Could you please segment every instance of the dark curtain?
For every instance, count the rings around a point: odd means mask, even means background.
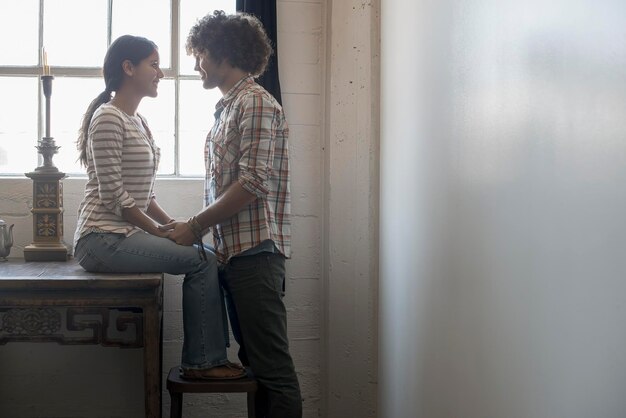
[[[264,72],[256,81],[275,97],[278,102],[282,105],[281,91],[280,86],[278,69],[277,34],[276,0],[237,0],[236,5],[237,11],[254,15],[261,21],[272,44],[274,52],[270,58],[265,74]]]

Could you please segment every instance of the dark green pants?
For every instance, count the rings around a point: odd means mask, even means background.
[[[233,334],[240,347],[239,358],[243,365],[249,367],[260,385],[256,401],[257,418],[300,418],[302,414],[302,402],[299,385],[294,366],[289,350],[286,310],[283,301],[285,281],[285,259],[281,254],[261,253],[254,255],[231,258],[230,262],[220,270],[220,279],[225,292],[226,303]]]

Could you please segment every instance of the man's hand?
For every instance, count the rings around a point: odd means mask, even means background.
[[[166,224],[159,227],[160,231],[169,231],[168,238],[180,245],[190,246],[193,245],[196,239],[189,225],[185,222],[173,222]]]

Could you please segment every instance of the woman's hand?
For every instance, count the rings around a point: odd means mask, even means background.
[[[157,226],[153,231],[149,231],[149,233],[158,237],[165,238],[170,238],[170,231],[161,229],[162,226]]]
[[[123,209],[122,214],[123,218],[130,223],[140,228],[146,232],[152,235],[163,238],[169,238],[170,232],[165,229],[161,229],[159,224],[135,206]]]
[[[167,224],[159,226],[159,230],[160,230],[168,234],[167,237],[175,242],[180,245],[184,245],[189,246],[193,245],[196,240],[195,236],[193,232],[187,222],[172,222]]]

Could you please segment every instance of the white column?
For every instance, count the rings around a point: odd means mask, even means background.
[[[378,263],[377,226],[378,200],[378,117],[378,10],[375,2],[341,0],[327,2],[326,84],[325,119],[327,127],[325,153],[325,252],[326,256],[325,333],[326,382],[321,386],[326,388],[326,418],[358,417],[363,418],[376,417],[377,284]]]

